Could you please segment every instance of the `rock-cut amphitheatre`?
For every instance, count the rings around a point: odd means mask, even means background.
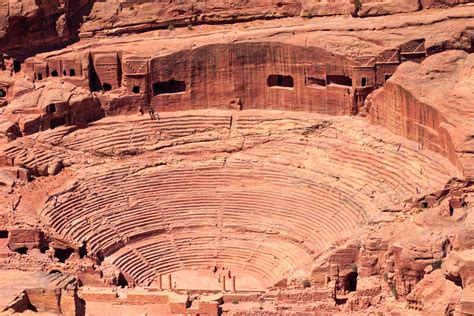
[[[360,314],[473,315],[474,309],[474,4],[469,0],[312,0],[180,1],[122,0],[40,1],[25,0],[0,2],[0,314],[27,313],[78,315],[280,315]]]

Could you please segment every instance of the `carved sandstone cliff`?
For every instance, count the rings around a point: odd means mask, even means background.
[[[416,141],[427,148],[440,153],[447,157],[464,172],[464,176],[468,178],[474,177],[474,154],[474,147],[473,134],[474,118],[470,115],[460,115],[461,112],[472,113],[474,92],[472,88],[473,76],[474,56],[461,51],[449,51],[429,57],[421,64],[409,62],[402,64],[394,75],[385,85],[382,89],[373,93],[368,102],[372,105],[370,112],[372,122],[383,125],[395,133]]]
[[[474,6],[468,5],[446,9],[358,19],[347,15],[383,15],[459,3],[455,1],[364,1],[356,13],[352,1],[236,1],[230,4],[219,1],[85,1],[76,25],[67,24],[69,32],[55,38],[58,16],[50,20],[52,33],[42,26],[44,41],[56,45],[77,36],[79,41],[56,51],[38,41],[25,43],[39,34],[27,28],[24,39],[16,34],[16,52],[28,53],[40,47],[48,51],[20,61],[16,56],[0,56],[0,305],[18,311],[32,306],[39,311],[72,310],[76,296],[75,288],[59,306],[56,296],[29,290],[24,282],[14,305],[2,303],[2,275],[1,269],[64,272],[81,280],[77,296],[86,302],[86,314],[97,314],[106,309],[113,314],[195,314],[218,315],[219,304],[223,315],[263,315],[362,311],[366,314],[419,312],[472,313],[474,297],[473,213],[474,207],[472,90]],[[25,15],[43,18],[56,11],[45,4],[23,2],[17,5]],[[189,19],[199,27],[156,30],[123,36],[113,35],[186,25]],[[62,6],[57,15],[69,13],[66,1],[47,4]],[[163,302],[163,310],[151,312],[150,301]],[[222,291],[220,297],[211,299],[194,295]],[[309,19],[312,15],[342,15]],[[12,278],[6,284],[24,281]]]
[[[339,0],[330,2],[318,0],[299,0],[291,1],[269,0],[243,0],[230,2],[217,0],[209,1],[180,1],[176,4],[165,1],[147,0],[143,1],[129,0],[122,1],[70,0],[39,1],[27,0],[18,2],[6,1],[0,3],[0,50],[21,57],[76,41],[81,37],[89,37],[97,35],[115,35],[125,33],[135,33],[172,26],[184,26],[200,24],[214,24],[231,23],[263,19],[270,19],[302,16],[306,18],[331,15],[355,15],[362,17],[411,12],[434,7],[455,5],[472,2],[468,0],[363,0],[360,8],[350,0]]]

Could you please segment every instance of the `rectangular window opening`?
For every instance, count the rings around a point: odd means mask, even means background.
[[[312,77],[306,77],[306,78],[305,82],[306,86],[314,87],[318,87],[325,88],[327,85],[326,80],[324,79]]]
[[[288,75],[269,75],[267,79],[267,83],[268,87],[276,87],[293,88],[294,86],[294,80],[292,76]]]
[[[170,94],[181,93],[186,91],[186,84],[184,81],[170,80],[169,81],[163,82],[157,82],[153,84],[153,95],[155,96],[165,94]]]
[[[327,75],[327,76],[326,80],[328,85],[334,85],[344,87],[352,87],[352,80],[350,77],[341,75]]]

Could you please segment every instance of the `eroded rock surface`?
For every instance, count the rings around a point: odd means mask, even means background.
[[[466,315],[474,312],[473,239],[474,168],[473,53],[474,6],[463,0],[305,1],[268,1],[181,1],[172,3],[149,1],[24,1],[1,3],[0,54],[0,295],[0,313],[36,312],[84,315],[101,313],[174,315],[187,314],[219,315],[298,315],[306,313],[397,313]]]

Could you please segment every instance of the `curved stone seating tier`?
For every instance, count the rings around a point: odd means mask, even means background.
[[[304,265],[300,259],[309,262],[334,244],[351,236],[365,223],[380,221],[381,211],[388,207],[399,209],[417,193],[428,194],[443,186],[453,175],[436,154],[419,150],[398,137],[385,144],[371,135],[371,127],[340,117],[329,128],[325,118],[314,118],[292,114],[285,119],[266,117],[252,111],[243,111],[236,114],[226,111],[207,117],[204,111],[194,113],[167,113],[158,122],[135,116],[129,120],[109,118],[94,123],[89,134],[82,131],[71,132],[60,140],[62,146],[80,152],[89,148],[99,151],[113,143],[121,150],[149,150],[146,157],[137,156],[124,159],[106,158],[102,164],[80,169],[72,187],[43,209],[42,214],[60,237],[80,245],[85,241],[91,254],[101,254],[139,282],[148,282],[157,274],[208,266],[212,262],[234,266],[265,277],[267,284],[278,281],[286,274]],[[149,144],[191,136],[195,137],[183,151],[184,143],[169,143],[161,149]],[[217,137],[208,139],[199,135],[217,131]],[[323,121],[322,127],[312,128]],[[241,145],[227,147],[228,143]],[[253,236],[245,240],[241,236]]]
[[[139,282],[151,281],[159,274],[165,274],[183,270],[202,268],[209,269],[214,266],[230,268],[237,268],[264,280],[270,286],[293,269],[309,263],[311,259],[305,251],[296,245],[286,242],[272,236],[258,238],[255,234],[247,234],[227,233],[220,235],[216,228],[196,231],[188,230],[157,236],[134,243],[130,243],[122,249],[105,260],[115,265]]]
[[[116,122],[109,119],[103,120],[92,124],[85,130],[80,130],[66,136],[61,140],[61,144],[67,148],[86,151],[103,153],[116,152],[114,153],[133,151],[145,146],[151,146],[161,140],[173,139],[217,129],[228,129],[230,126],[231,117],[228,113],[222,114],[205,114],[200,115],[181,113],[160,113],[157,120],[150,120],[149,115],[134,117],[133,119],[122,122]]]
[[[283,173],[289,170],[272,170],[271,166],[260,167],[241,161],[235,163],[229,159],[226,168],[204,168],[182,169],[156,168],[153,173],[130,173],[125,169],[116,170],[123,175],[106,178],[96,177],[93,182],[87,184],[88,190],[97,193],[86,195],[86,200],[79,202],[76,198],[73,203],[63,203],[56,208],[45,211],[47,215],[51,214],[50,221],[59,233],[73,240],[87,240],[93,250],[104,251],[104,244],[111,245],[116,244],[111,240],[104,239],[103,233],[127,240],[144,231],[153,231],[162,230],[166,226],[172,229],[197,225],[232,227],[237,228],[241,226],[262,231],[276,231],[293,237],[297,243],[304,241],[308,248],[317,251],[327,246],[333,241],[347,236],[357,224],[367,220],[366,210],[357,201],[349,200],[351,192],[331,187],[323,182],[323,177],[318,178],[319,183],[307,178],[314,175],[302,170],[295,169],[293,174]],[[317,231],[317,235],[306,233],[314,230],[314,225],[320,225],[326,228]],[[243,190],[241,185],[250,181],[255,182]],[[247,164],[246,170],[241,164]],[[67,219],[66,226],[62,219]]]
[[[13,165],[29,169],[36,175],[48,175],[48,167],[54,164],[54,162],[61,161],[67,159],[65,153],[58,150],[47,144],[44,144],[33,139],[24,137],[26,138],[18,138],[15,142],[8,143],[0,148],[0,161],[3,160],[7,163]]]

